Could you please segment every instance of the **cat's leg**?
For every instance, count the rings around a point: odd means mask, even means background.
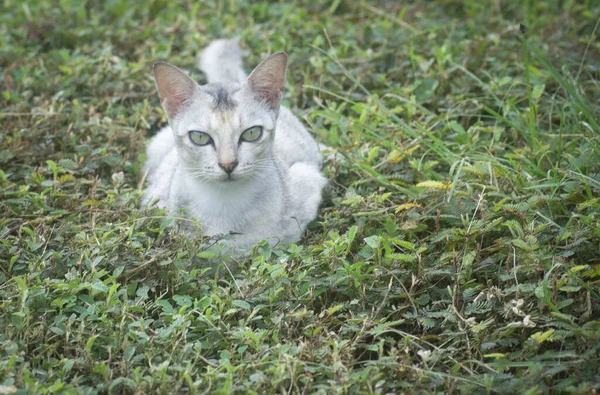
[[[140,205],[145,206],[154,200],[158,199],[157,207],[171,209],[169,198],[171,194],[172,180],[176,168],[177,160],[177,154],[174,145],[174,141],[171,128],[166,125],[157,135],[153,137],[146,151],[147,159],[144,165],[144,174],[141,181],[141,185],[144,189]]]
[[[143,170],[148,171],[149,175],[158,169],[159,166],[163,160],[172,149],[175,143],[172,128],[167,125],[160,130],[151,140],[147,148],[146,153],[147,158]]]
[[[289,211],[297,221],[298,235],[303,231],[308,223],[316,218],[318,208],[321,202],[323,188],[327,185],[327,181],[320,172],[318,167],[313,164],[299,162],[292,165],[288,171],[288,180],[291,208],[290,206]]]

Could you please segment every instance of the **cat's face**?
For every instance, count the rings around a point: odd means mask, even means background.
[[[157,63],[153,69],[162,105],[166,112],[175,136],[178,153],[189,175],[194,178],[204,182],[238,182],[252,179],[273,164],[270,160],[278,112],[284,83],[287,57],[282,52],[271,56],[260,64],[243,84],[226,84],[218,83],[199,86],[180,70],[166,63]]]
[[[251,178],[267,166],[271,166],[270,157],[278,112],[236,85],[211,84],[199,88],[183,111],[170,121],[175,136],[178,153],[189,175],[193,178],[206,182],[223,181],[237,181]]]

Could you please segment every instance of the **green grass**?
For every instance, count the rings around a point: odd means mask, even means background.
[[[3,1],[0,12],[0,393],[396,393],[400,392],[507,393],[592,393],[600,389],[600,43],[598,39],[600,5],[594,0],[502,1],[306,1],[271,3],[227,1],[150,1],[139,7],[123,0]],[[322,141],[345,159],[324,167],[331,184],[319,217],[298,245],[272,249],[261,243],[234,273],[211,270],[205,239],[176,235],[165,212],[139,209],[141,171],[147,139],[164,121],[151,76],[151,63],[164,59],[189,70],[202,82],[193,57],[213,38],[238,36],[249,51],[248,69],[270,52],[286,50],[291,59],[285,100]]]

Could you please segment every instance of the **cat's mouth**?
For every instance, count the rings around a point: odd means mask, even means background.
[[[252,179],[252,178],[248,172],[244,171],[236,172],[238,171],[227,174],[223,173],[218,176],[215,181],[216,181],[223,184],[231,184],[245,181],[246,180]]]
[[[225,183],[233,183],[240,179],[239,175],[229,174],[227,175],[222,175],[219,179],[220,182]]]

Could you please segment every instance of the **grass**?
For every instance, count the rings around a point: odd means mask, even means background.
[[[427,2],[311,1],[282,2],[192,1],[151,0],[142,6],[123,1],[4,1],[0,7],[0,364],[0,393],[396,393],[400,392],[507,393],[595,393],[600,386],[600,43],[597,39],[600,7],[595,0],[526,2],[436,0]],[[213,38],[239,36],[249,52],[249,68],[270,52],[285,50],[291,57],[285,101],[323,142],[344,158],[324,167],[331,184],[319,217],[297,245],[272,249],[260,243],[234,273],[215,274],[206,261],[212,257],[203,238],[188,239],[174,232],[166,212],[138,208],[146,139],[165,121],[151,78],[151,63],[164,59],[189,70],[202,82],[193,56]]]

